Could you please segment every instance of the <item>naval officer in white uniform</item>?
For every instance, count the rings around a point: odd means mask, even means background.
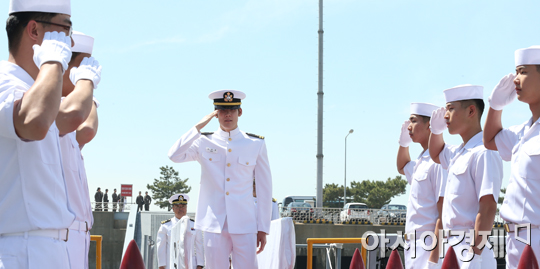
[[[79,32],[74,32],[72,36],[75,44],[72,48],[72,57],[67,71],[64,75],[62,95],[63,96],[57,120],[61,119],[65,124],[62,129],[77,130],[64,134],[60,129],[60,145],[62,153],[62,161],[70,205],[76,218],[70,228],[68,244],[68,252],[72,269],[79,268],[88,268],[88,256],[90,244],[90,230],[93,224],[93,218],[85,166],[77,136],[81,137],[80,132],[89,132],[91,124],[86,124],[86,129],[80,130],[79,127],[88,121],[93,121],[89,117],[96,108],[96,104],[93,100],[93,91],[99,83],[101,75],[101,65],[91,57],[94,41],[92,37]],[[92,126],[94,135],[98,126]]]
[[[76,217],[71,211],[66,191],[66,184],[62,169],[58,129],[55,122],[60,106],[63,74],[66,70],[71,57],[71,9],[69,0],[11,0],[6,28],[9,44],[9,60],[0,62],[0,177],[2,181],[0,209],[0,268],[70,268],[67,250],[68,229]]]
[[[169,158],[175,162],[198,161],[202,168],[199,197],[196,216],[195,227],[204,231],[206,266],[211,269],[224,269],[229,268],[229,256],[232,252],[232,266],[236,269],[252,269],[257,268],[256,252],[263,251],[270,228],[272,192],[272,182],[266,147],[263,137],[240,131],[238,124],[238,119],[242,114],[241,101],[245,96],[244,92],[233,90],[219,90],[210,94],[209,98],[214,101],[214,111],[205,117],[178,140],[169,151]],[[217,131],[210,133],[201,133],[201,129],[214,117],[218,118],[220,126]],[[258,198],[257,207],[253,201],[253,190],[252,186],[254,177],[256,181],[256,191]]]
[[[444,191],[447,175],[447,171],[433,161],[429,155],[428,146],[429,138],[430,134],[429,123],[431,115],[438,107],[432,104],[422,103],[411,103],[409,120],[405,121],[402,125],[397,158],[397,167],[399,173],[406,176],[408,182],[411,187],[407,210],[407,217],[405,229],[405,239],[410,248],[405,251],[405,268],[410,269],[424,269],[427,265],[431,252],[424,250],[421,235],[425,232],[435,232],[443,226],[440,220],[444,195]],[[411,142],[419,143],[422,146],[423,150],[416,160],[411,160],[409,152],[409,146]],[[425,241],[425,245],[431,246],[432,238],[428,237]],[[435,263],[439,262],[437,257]]]
[[[469,233],[472,228],[475,232],[474,239],[475,245],[471,246],[472,241],[470,237],[453,246],[462,269],[473,268],[491,269],[496,267],[493,250],[486,247],[482,249],[478,246],[487,240],[487,236],[482,238],[480,232],[491,233],[502,181],[502,161],[497,152],[485,148],[482,141],[482,130],[480,122],[484,107],[482,86],[468,85],[463,85],[445,90],[446,107],[440,108],[433,112],[430,123],[431,129],[429,144],[429,151],[432,159],[448,171],[448,175],[443,205],[442,217],[443,229],[452,231]],[[449,134],[459,134],[464,142],[458,146],[445,145],[442,133],[448,128]],[[450,236],[444,250],[456,243],[458,236]],[[459,258],[460,256],[471,262],[465,262]]]
[[[516,224],[530,227],[530,244],[538,260],[540,256],[540,200],[537,196],[540,192],[540,86],[540,46],[516,50],[515,58],[516,75],[510,74],[504,77],[492,92],[490,99],[490,107],[485,125],[484,140],[486,148],[498,151],[502,159],[511,162],[511,174],[504,201],[500,209],[500,215],[505,221],[505,228],[508,233],[506,244],[506,268],[513,269],[517,268],[526,243],[519,241],[515,237],[524,238],[528,237],[526,228],[520,229],[516,235]],[[523,124],[503,129],[501,118],[503,108],[517,98],[520,102],[528,103],[531,114],[531,118]]]
[[[169,202],[172,206],[175,216],[172,218],[161,222],[161,226],[158,232],[156,244],[157,244],[158,264],[159,269],[175,269],[170,267],[170,258],[171,252],[170,248],[171,230],[177,222],[179,222],[182,217],[186,216],[187,212],[187,205],[189,201],[189,196],[186,194],[176,194],[169,197]],[[194,265],[194,269],[200,269],[204,268],[204,257],[203,238],[202,231],[193,229],[193,222],[191,219],[191,231],[194,235],[194,254],[192,258],[192,264]]]

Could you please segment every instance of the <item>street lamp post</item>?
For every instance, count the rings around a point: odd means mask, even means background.
[[[345,140],[345,163],[344,180],[344,207],[346,203],[346,174],[347,160],[346,162],[347,154],[346,155],[347,147],[347,137],[355,130],[351,129],[350,129],[349,133],[346,135]]]

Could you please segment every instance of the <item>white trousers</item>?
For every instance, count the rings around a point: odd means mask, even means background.
[[[0,269],[47,269],[70,268],[69,259],[67,251],[66,242],[47,237],[35,236],[29,236],[25,238],[24,236],[6,236],[4,237],[0,237]]]
[[[67,244],[67,248],[71,267],[71,269],[88,269],[88,258],[90,242],[90,234],[83,231],[71,230],[69,232],[69,236]]]
[[[497,267],[496,262],[494,255],[493,250],[485,246],[481,254],[482,260],[481,269],[493,269]],[[467,257],[470,246],[470,240],[471,239],[467,238],[463,240],[458,245],[453,246],[460,268],[463,267],[464,262],[460,259],[460,252],[462,257]],[[445,255],[451,245],[457,240],[457,236],[453,236],[448,238],[448,243],[443,244],[445,246],[444,250]]]
[[[232,267],[235,269],[257,269],[256,246],[257,235],[253,233],[247,234],[229,234],[227,220],[221,233],[204,232],[205,259],[206,269],[229,269],[229,257],[232,253]]]
[[[526,244],[516,239],[516,233],[508,233],[508,236],[506,240],[506,269],[517,269],[520,259],[526,245]],[[531,238],[530,243],[538,262],[540,263],[540,229],[531,229]],[[520,229],[518,236],[523,239],[527,240],[527,234],[526,229]]]
[[[422,269],[426,268],[429,257],[431,252],[424,250],[422,243],[422,239],[416,239],[415,242],[415,250],[416,248],[415,258],[413,258],[413,251],[411,241],[406,241],[406,244],[410,246],[410,248],[404,251],[405,261],[405,269]],[[432,237],[426,237],[425,242],[426,246],[430,247],[432,243]],[[422,233],[418,233],[418,237],[419,235]]]

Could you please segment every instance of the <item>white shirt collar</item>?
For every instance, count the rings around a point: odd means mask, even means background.
[[[429,149],[426,149],[424,152],[420,153],[419,158],[418,156],[419,160],[421,158],[431,158],[429,153]]]
[[[29,89],[34,82],[33,78],[23,69],[19,66],[13,63],[6,61],[1,61],[0,64],[0,74],[4,74],[6,75],[11,76],[17,79],[26,86],[25,89]]]
[[[463,147],[463,148],[468,150],[469,149],[473,148],[481,144],[483,144],[482,137],[483,139],[483,133],[481,130],[480,132],[473,136]]]
[[[215,133],[215,134],[219,135],[219,136],[224,138],[233,137],[240,133],[240,131],[238,127],[233,130],[229,132],[231,133],[223,131],[220,127]]]

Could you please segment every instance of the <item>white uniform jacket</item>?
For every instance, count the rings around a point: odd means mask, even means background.
[[[441,167],[441,165],[434,162],[431,158],[427,149],[417,159],[406,164],[404,168],[405,175],[409,184],[411,185],[410,196],[408,202],[405,232],[410,233],[417,232],[417,238],[419,238],[421,232],[428,231],[434,231],[437,220],[439,216],[437,205],[440,197],[444,197],[444,193],[447,177],[447,171]]]
[[[479,209],[479,202],[480,198],[486,195],[492,195],[497,202],[499,195],[503,177],[502,161],[498,153],[494,151],[486,149],[483,144],[482,137],[483,132],[479,132],[468,141],[465,145],[455,146],[446,145],[439,156],[442,167],[448,170],[448,176],[443,204],[442,221],[444,229],[463,230],[473,229]]]
[[[499,153],[503,160],[507,161],[511,161],[511,174],[503,204],[500,209],[501,216],[505,221],[519,224],[530,223],[533,225],[540,225],[540,200],[537,195],[540,193],[540,120],[533,123],[531,118],[529,121],[521,125],[514,126],[508,129],[503,129],[496,135],[495,140]]]
[[[221,233],[225,222],[228,221],[228,231],[232,234],[242,234],[262,232],[269,233],[271,215],[272,189],[272,182],[266,147],[264,140],[259,138],[249,136],[237,128],[229,133],[220,129],[213,134],[201,135],[194,126],[176,142],[169,151],[169,158],[174,162],[178,163],[192,161],[198,161],[201,165],[201,178],[195,225],[195,228],[206,232]],[[257,207],[253,201],[253,181],[255,177],[256,183],[256,191],[259,203]]]
[[[93,217],[86,173],[84,165],[84,161],[76,137],[76,132],[72,132],[60,137],[60,143],[62,154],[62,160],[68,193],[68,196],[73,213],[75,213],[76,221],[87,224],[89,231],[92,227],[93,223]]]
[[[0,190],[0,215],[4,221],[0,221],[0,234],[9,233],[16,233],[42,229],[52,229],[59,230],[69,228],[75,218],[68,203],[65,179],[63,173],[58,129],[55,123],[51,125],[45,138],[39,141],[24,141],[16,135],[13,119],[13,114],[15,101],[21,99],[34,82],[30,75],[20,67],[7,61],[1,61],[0,66],[0,177],[2,184]]]
[[[158,267],[164,266],[168,269],[172,269],[169,263],[170,259],[169,254],[170,256],[169,238],[171,238],[171,230],[174,225],[180,220],[173,216],[169,221],[163,222],[158,232],[156,243],[157,244],[158,262]],[[193,263],[199,266],[204,266],[204,253],[202,231],[192,229],[192,233],[194,233],[195,239],[194,245],[195,253]],[[193,221],[190,221],[191,225],[193,229]]]

